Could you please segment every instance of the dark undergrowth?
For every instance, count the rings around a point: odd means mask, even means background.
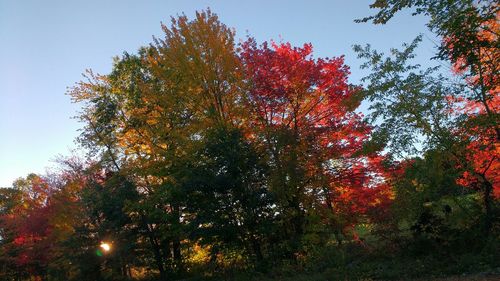
[[[387,247],[371,248],[357,244],[346,244],[342,246],[333,246],[327,247],[317,252],[316,256],[307,261],[285,263],[267,270],[227,271],[222,274],[214,274],[210,276],[199,276],[181,279],[185,281],[233,280],[252,281],[260,280],[265,281],[279,280],[302,281],[361,280],[477,280],[500,280],[500,261],[498,257],[499,247],[498,239],[491,239],[486,242],[476,251],[467,251],[459,248],[446,250],[436,248],[423,254],[419,248],[424,246],[415,243],[407,244],[402,248],[396,251]]]

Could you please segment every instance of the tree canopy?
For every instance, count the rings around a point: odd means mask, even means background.
[[[376,1],[371,5],[379,12],[358,21],[385,24],[402,9],[413,8],[415,13],[430,16],[428,27],[442,39],[435,57],[451,64],[450,74],[438,68],[425,69],[411,62],[422,36],[386,55],[366,45],[353,47],[369,73],[358,86],[349,82],[350,70],[343,57],[315,58],[312,44],[293,46],[287,42],[259,42],[251,37],[236,44],[235,31],[221,22],[211,10],[197,12],[193,20],[184,15],[172,18],[169,25],[162,24],[163,35],[135,53],[115,57],[112,70],[106,75],[90,71],[68,93],[82,108],[77,116],[83,125],[78,141],[87,156],[61,158],[59,171],[46,175],[31,174],[16,181],[12,189],[0,189],[0,279],[5,280],[175,280],[189,278],[257,279],[265,274],[279,278],[294,273],[324,272],[328,280],[388,279],[424,276],[428,271],[450,266],[443,257],[451,257],[457,265],[473,260],[473,266],[499,267],[494,251],[498,248],[500,181],[498,112],[499,108],[498,61],[498,4],[492,1]],[[370,107],[364,116],[358,108],[363,101]],[[420,267],[408,269],[408,263],[423,262]],[[393,271],[383,266],[407,268]],[[395,265],[386,261],[395,259],[401,261]],[[460,274],[458,266],[448,271]]]

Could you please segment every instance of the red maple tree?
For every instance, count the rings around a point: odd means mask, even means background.
[[[250,39],[242,44],[241,57],[249,86],[247,98],[250,109],[253,113],[248,121],[249,135],[268,149],[269,153],[278,164],[289,155],[296,155],[290,160],[300,164],[306,185],[305,189],[295,188],[293,192],[319,195],[321,203],[334,213],[340,228],[350,227],[371,210],[382,206],[386,208],[392,197],[389,186],[385,184],[381,163],[383,159],[377,151],[368,153],[363,152],[363,146],[370,136],[371,127],[362,120],[363,116],[354,110],[361,104],[357,88],[348,84],[349,69],[344,63],[343,57],[317,59],[312,56],[312,44],[306,44],[301,47],[292,47],[290,43],[264,43],[258,47],[254,39]],[[272,137],[279,131],[286,131],[288,140],[281,147],[277,147],[277,140]]]

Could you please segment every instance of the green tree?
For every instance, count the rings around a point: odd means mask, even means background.
[[[372,74],[365,78],[368,85],[364,96],[372,103],[372,121],[377,120],[381,122],[376,134],[380,141],[389,141],[394,152],[414,152],[416,140],[422,140],[427,145],[426,149],[435,148],[449,153],[458,169],[463,172],[458,182],[482,193],[485,214],[484,219],[484,231],[489,233],[494,223],[495,213],[498,206],[495,200],[499,193],[497,186],[500,172],[498,161],[499,157],[497,148],[500,135],[498,127],[498,97],[499,28],[498,21],[499,5],[494,1],[417,1],[392,0],[388,1],[376,1],[370,6],[380,10],[376,14],[358,21],[372,21],[376,24],[386,24],[399,10],[413,8],[415,14],[423,14],[430,17],[428,28],[442,38],[435,58],[451,63],[455,77],[449,78],[439,75],[436,67],[423,70],[410,62],[420,37],[400,51],[392,49],[392,57],[386,58],[381,54],[368,48],[354,47],[359,55],[368,61],[364,66],[372,68]]]
[[[267,167],[250,142],[244,139],[239,129],[221,127],[210,130],[207,134],[200,149],[187,170],[189,173],[184,184],[187,195],[187,211],[193,214],[192,225],[192,234],[194,239],[199,239],[202,244],[211,245],[211,255],[214,262],[218,254],[227,251],[234,251],[242,253],[248,266],[252,264],[259,266],[264,262],[264,251],[269,241],[269,237],[273,232],[273,220],[275,216],[273,206],[274,200],[268,189],[266,178],[267,174]]]

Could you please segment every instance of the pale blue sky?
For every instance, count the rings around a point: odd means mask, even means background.
[[[153,36],[161,36],[160,21],[168,22],[170,16],[182,13],[192,17],[196,11],[210,6],[225,24],[236,29],[238,38],[242,38],[248,33],[259,40],[282,39],[296,45],[311,42],[314,46],[316,56],[336,56],[344,54],[352,72],[351,81],[356,83],[362,75],[358,61],[352,51],[352,45],[369,43],[378,49],[387,50],[391,47],[399,47],[401,43],[410,41],[420,33],[425,32],[425,19],[421,17],[411,17],[408,12],[401,14],[386,26],[376,26],[369,24],[355,24],[353,20],[372,13],[368,7],[372,0],[276,1],[206,1],[184,0],[173,1],[91,0],[70,1],[66,0],[0,0],[0,186],[11,186],[13,180],[30,172],[43,173],[58,154],[68,155],[70,150],[78,147],[74,142],[80,124],[71,117],[76,115],[78,108],[65,93],[67,88],[77,82],[86,68],[91,68],[98,73],[106,73],[110,71],[113,56],[128,52],[134,52],[141,46],[150,43]],[[433,44],[426,38],[419,51],[420,59],[424,64],[433,52]]]

